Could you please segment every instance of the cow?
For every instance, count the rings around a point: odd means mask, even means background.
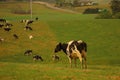
[[[87,66],[86,59],[87,45],[84,41],[80,40],[79,41],[73,40],[71,41],[70,41],[67,43],[61,43],[57,44],[54,50],[54,53],[56,53],[62,50],[67,56],[69,60],[71,66],[72,68],[72,59],[74,59],[75,65],[76,68],[76,59],[80,58],[79,59],[81,63],[82,63],[81,68],[85,68],[86,70]]]
[[[29,26],[25,26],[25,29],[23,30],[34,30]]]
[[[6,20],[1,18],[0,21],[1,22],[6,22]]]
[[[29,20],[26,24],[28,25],[34,22],[33,20]]]
[[[33,20],[22,20],[19,22],[24,23],[26,24],[24,25],[28,25],[34,22]]]
[[[31,55],[33,51],[31,50],[26,50],[24,53],[24,55]]]
[[[0,28],[1,28],[5,25],[2,24],[0,24]]]
[[[13,34],[13,37],[16,39],[20,38],[15,34]]]
[[[12,29],[8,27],[7,27],[3,29],[6,31],[10,31]]]
[[[14,25],[10,23],[6,23],[5,26],[10,27]]]
[[[59,60],[59,56],[55,55],[52,56],[53,61],[57,61],[56,60],[58,61]]]
[[[43,61],[43,58],[41,56],[37,55],[35,55],[34,57],[33,55],[33,60],[39,60]]]

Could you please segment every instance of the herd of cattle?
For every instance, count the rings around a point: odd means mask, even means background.
[[[12,30],[12,26],[15,26],[13,24],[9,23],[8,22],[6,19],[1,19],[0,17],[0,30],[4,30],[6,32],[10,32]],[[38,21],[38,17],[36,17],[34,21],[32,20],[28,20],[24,19],[26,20],[21,20],[20,23],[25,23],[24,30],[31,30],[32,31],[33,30],[31,26],[29,25],[31,24],[35,21]],[[33,50],[26,50],[24,53],[24,55],[29,56],[29,55],[33,55]],[[39,55],[34,55],[33,58],[33,60],[39,60],[43,61],[43,58]],[[13,36],[15,39],[19,39],[19,36],[15,33],[14,32]],[[4,42],[4,38],[0,36],[0,42]],[[60,58],[57,56],[53,56],[53,58],[58,60]],[[29,39],[32,39],[34,37],[31,35],[29,35]]]
[[[0,19],[0,29],[2,29],[6,32],[10,32],[12,30],[12,26],[14,26],[14,25],[10,23],[5,19]],[[29,25],[31,24],[35,21],[32,20],[22,20],[19,22],[24,23],[25,23],[24,30],[31,30],[32,31],[33,30],[31,26]],[[15,39],[19,39],[19,36],[15,33],[14,32],[13,36]],[[3,42],[4,40],[4,38],[0,36],[0,42]],[[31,35],[29,35],[29,39],[32,39],[34,37]],[[38,18],[34,19],[37,20],[38,20]]]
[[[81,68],[85,68],[86,70],[87,66],[86,57],[87,57],[86,55],[87,49],[87,45],[84,41],[80,40],[76,41],[77,40],[73,40],[71,41],[70,41],[66,43],[61,43],[61,42],[58,44],[56,46],[54,50],[54,56],[53,54],[52,58],[55,62],[57,60],[58,62],[59,58],[59,55],[58,57],[57,52],[62,51],[66,54],[69,60],[71,66],[72,68],[72,59],[74,59],[74,63],[76,68],[76,60],[79,59],[81,63]],[[1,24],[0,24],[0,28],[2,28],[6,31],[8,32],[10,31],[12,26],[14,25],[10,23],[6,23],[8,22],[4,19],[0,19],[0,23],[3,23]],[[34,30],[30,27],[30,23],[31,24],[35,21],[31,20],[23,20],[20,22],[25,23],[25,30]],[[39,60],[43,61],[43,58],[39,55],[34,55],[33,58],[33,60]],[[26,50],[24,53],[24,55],[28,56],[33,54],[33,51],[31,50]],[[19,39],[19,38],[17,34],[13,34],[13,36],[15,39]],[[5,39],[0,37],[0,42],[3,42],[4,40]],[[34,37],[31,35],[30,35],[29,39],[30,37],[30,39]],[[35,19],[38,20],[38,18]]]

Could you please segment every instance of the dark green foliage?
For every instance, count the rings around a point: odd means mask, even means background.
[[[85,14],[95,14],[99,13],[99,8],[88,8],[82,13]]]
[[[105,10],[101,11],[100,14],[95,18],[100,19],[111,19],[112,18],[112,14],[109,12],[111,11]]]

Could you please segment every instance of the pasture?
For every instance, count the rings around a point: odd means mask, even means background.
[[[28,14],[13,14],[12,11],[20,8],[24,10],[28,10],[29,5],[30,4],[25,2],[23,3],[13,2],[15,3],[0,3],[0,18],[4,18],[13,24],[12,29],[10,32],[5,32],[1,27],[0,30],[0,37],[5,38],[4,42],[0,42],[0,80],[102,80],[120,80],[120,45],[120,20],[116,19],[95,19],[96,15],[88,14],[85,15],[81,14],[76,14],[64,12],[63,11],[53,10],[48,8],[43,5],[35,4],[33,4],[33,19],[37,18],[38,16],[39,20],[34,22],[30,25],[33,29],[33,31],[25,31],[24,28],[24,23],[20,23],[20,20],[25,19],[30,19],[30,15]],[[89,69],[85,70],[80,69],[80,63],[78,59],[77,64],[77,68],[73,67],[74,68],[70,68],[69,62],[67,57],[66,56],[63,52],[59,52],[58,55],[60,56],[60,60],[58,62],[54,62],[52,61],[52,57],[56,44],[60,42],[66,42],[72,40],[80,40],[78,39],[84,40],[88,45],[87,60],[88,68]],[[32,57],[34,54],[38,54],[42,56],[44,60],[43,62],[39,61],[33,61]],[[29,56],[24,56],[24,51],[28,49],[32,49],[33,51],[33,55]],[[12,35],[15,33],[19,35],[19,39],[14,39]],[[29,40],[28,36],[32,34],[33,35],[33,39]]]

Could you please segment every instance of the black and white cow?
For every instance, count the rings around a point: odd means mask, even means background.
[[[5,25],[2,24],[0,24],[0,28],[1,28]]]
[[[26,24],[28,25],[34,22],[33,20],[29,20]]]
[[[6,23],[5,25],[6,27],[10,27],[14,25],[10,23]]]
[[[1,22],[6,22],[6,20],[1,18],[0,21]]]
[[[79,41],[72,40],[72,41],[67,42],[69,43],[61,43],[57,44],[55,49],[54,52],[56,53],[62,50],[67,56],[69,60],[71,66],[72,68],[72,59],[74,59],[75,63],[75,68],[76,66],[76,60],[78,57],[81,63],[82,63],[81,68],[87,68],[86,58],[87,46],[87,45],[84,41],[80,40]]]
[[[7,27],[3,29],[6,31],[10,31],[12,29],[8,27]]]
[[[28,25],[34,22],[33,20],[22,20],[19,22],[24,23],[26,24],[24,25]]]
[[[33,51],[31,50],[26,50],[24,53],[24,55],[31,55]]]
[[[43,58],[39,55],[35,55],[34,57],[33,55],[33,60],[39,60],[43,61]]]
[[[24,30],[33,30],[30,26],[27,25],[27,27],[26,25]]]

